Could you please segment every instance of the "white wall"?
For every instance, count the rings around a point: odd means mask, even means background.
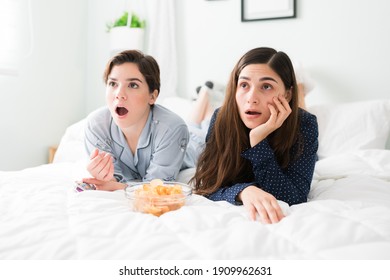
[[[32,7],[34,38],[34,48],[31,56],[22,61],[19,75],[15,77],[6,76],[0,77],[0,170],[14,170],[39,165],[47,162],[48,146],[57,144],[68,125],[78,120],[84,115],[86,48],[86,29],[85,20],[87,13],[87,2],[78,0],[57,1],[47,0],[32,0]]]
[[[286,52],[295,61],[301,62],[316,82],[316,88],[308,97],[307,104],[339,102],[377,98],[389,98],[390,91],[388,86],[390,58],[390,18],[388,14],[390,10],[390,2],[385,0],[297,0],[297,18],[249,22],[241,22],[241,1],[237,0],[211,1],[199,0],[177,0],[177,21],[180,25],[178,40],[180,80],[179,88],[181,95],[187,95],[208,78],[223,82],[227,80],[231,70],[240,56],[249,49],[260,46],[269,46]]]

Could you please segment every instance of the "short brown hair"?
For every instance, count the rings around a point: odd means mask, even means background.
[[[149,92],[152,93],[155,89],[160,93],[160,71],[159,66],[156,60],[150,55],[146,55],[140,51],[136,50],[126,50],[117,54],[110,59],[106,65],[105,70],[103,76],[104,83],[107,84],[108,77],[112,70],[114,66],[123,64],[128,62],[137,64],[140,72],[144,76],[149,88]]]

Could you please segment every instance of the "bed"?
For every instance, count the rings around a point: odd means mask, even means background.
[[[194,194],[187,205],[176,211],[169,212],[159,217],[133,212],[123,192],[88,191],[77,193],[73,190],[74,181],[86,175],[85,166],[87,159],[83,149],[83,120],[69,127],[62,138],[53,163],[17,171],[0,171],[0,259],[7,260],[50,259],[89,260],[160,259],[193,260],[277,259],[390,259],[390,151],[387,146],[390,130],[390,100],[374,100],[332,105],[316,105],[308,109],[318,117],[320,133],[319,159],[317,163],[308,202],[290,207],[285,202],[279,201],[286,216],[283,220],[276,224],[268,225],[250,221],[244,208],[223,202],[213,202]],[[184,117],[190,102],[177,97],[168,99],[162,102]],[[193,170],[184,170],[179,176],[178,181],[187,181]]]

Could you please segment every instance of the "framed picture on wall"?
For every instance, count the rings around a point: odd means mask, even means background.
[[[268,20],[273,19],[296,18],[296,0],[241,0],[241,22],[251,21]]]

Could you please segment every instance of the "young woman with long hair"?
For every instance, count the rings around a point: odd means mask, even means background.
[[[195,174],[191,181],[194,185],[196,193],[215,201],[224,200],[237,205],[243,204],[248,210],[252,219],[256,219],[257,214],[264,223],[274,223],[280,221],[284,216],[277,200],[281,200],[291,205],[307,201],[317,156],[318,142],[318,124],[315,116],[298,107],[298,88],[291,59],[284,53],[270,48],[254,48],[243,55],[234,68],[227,85],[225,100],[221,107],[214,112],[207,135],[205,147],[198,160]]]

